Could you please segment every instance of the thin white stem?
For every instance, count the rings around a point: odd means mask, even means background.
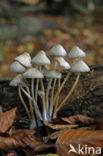
[[[34,93],[34,79],[32,79],[31,85],[31,89],[33,101],[33,103],[36,115],[38,119],[38,120],[42,120],[42,116],[38,106],[35,100]]]
[[[56,111],[58,106],[59,97],[60,91],[60,79],[58,79],[58,89],[57,93],[59,93],[57,95],[56,102],[54,106],[53,118],[57,117],[56,116],[55,113],[56,115]]]
[[[79,81],[80,73],[78,73],[75,81],[71,89],[65,98],[62,102],[57,109],[57,112],[63,107],[65,103],[69,98],[76,87]]]
[[[52,116],[54,103],[54,88],[55,90],[56,80],[58,79],[54,79],[53,86],[51,92],[50,107],[49,110],[49,116],[51,119]]]
[[[30,120],[34,120],[35,119],[34,114],[32,102],[29,98],[29,104],[30,108],[31,116],[32,119]],[[26,89],[29,95],[30,95],[30,91],[28,86],[26,86]]]
[[[69,71],[68,73],[64,79],[64,80],[61,84],[60,89],[60,93],[63,88],[66,82],[69,78],[71,73]]]
[[[38,91],[39,83],[39,79],[37,79],[36,82],[35,95],[35,100],[37,103],[38,97]]]
[[[49,91],[51,86],[52,80],[52,78],[50,78],[50,79],[47,86],[46,95],[46,110],[48,114],[49,101],[48,99],[49,97]]]
[[[62,81],[60,88],[59,93],[59,95],[62,90],[66,82],[69,78],[71,73],[69,71],[65,78],[63,82]],[[54,99],[54,103],[55,103],[57,98],[58,92],[56,92]]]
[[[32,97],[28,94],[22,86],[21,85],[21,89],[26,96],[32,101]]]
[[[43,119],[45,121],[47,121],[47,116],[46,107],[45,94],[44,95],[42,98],[42,107]],[[45,93],[45,91],[43,81],[44,80],[40,79],[40,83],[42,92]]]

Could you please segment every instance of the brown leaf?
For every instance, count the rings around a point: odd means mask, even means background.
[[[68,117],[62,117],[54,119],[52,120],[57,123],[59,122],[60,123],[66,122],[70,124],[77,124],[75,123],[79,122],[87,124],[95,122],[94,121],[94,119],[83,115],[77,114],[79,115],[75,115]]]
[[[103,148],[103,131],[101,130],[94,130],[96,131],[88,130],[79,129],[81,130],[70,129],[72,130],[67,130],[61,134],[59,136],[56,142],[57,146],[58,144],[57,150],[59,153],[59,148],[61,148],[59,145],[65,145],[62,148],[66,149],[64,148],[66,148],[67,152],[67,156],[68,156],[69,148],[71,147],[68,145],[72,144],[75,148],[76,149],[78,144],[80,144],[82,148],[85,144],[86,145],[89,147],[98,147],[96,146]]]
[[[1,114],[0,115],[0,134],[6,132],[8,129],[8,127],[9,129],[15,119],[17,118],[17,112],[18,114],[17,107],[14,108],[8,111]]]
[[[42,122],[43,125],[48,127],[54,130],[59,130],[66,129],[70,129],[78,127],[78,125],[74,125],[64,124],[56,124],[50,123],[43,121]]]
[[[32,135],[32,137],[35,133],[35,130],[21,129],[17,129],[17,130],[13,128],[11,128],[9,132],[9,135],[14,138],[17,139],[21,139],[25,137],[25,136]]]
[[[33,130],[29,130],[23,129],[25,130],[20,129],[16,130],[12,128],[11,130],[10,128],[9,134],[10,136],[18,140],[20,140],[31,148],[34,148],[36,146],[34,145],[42,144],[42,142],[36,140],[35,135],[34,137],[35,131]]]
[[[20,148],[24,148],[26,145],[22,142],[21,141],[11,137],[4,137],[0,136],[0,150],[8,151],[13,149]]]

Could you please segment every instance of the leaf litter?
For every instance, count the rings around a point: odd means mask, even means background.
[[[24,153],[24,155],[28,156],[31,155],[31,156],[43,153],[44,153],[44,155],[51,155],[46,153],[55,153],[52,155],[60,155],[64,152],[64,156],[67,154],[70,148],[69,144],[72,144],[75,148],[76,150],[78,143],[82,146],[86,145],[95,147],[99,146],[99,147],[103,148],[103,132],[102,128],[103,122],[102,118],[95,121],[92,118],[81,115],[80,114],[68,117],[59,117],[55,119],[54,119],[52,123],[48,123],[43,121],[40,122],[44,125],[43,126],[34,130],[24,129],[17,129],[13,126],[13,122],[18,119],[19,116],[17,107],[14,108],[6,112],[1,111],[0,118],[0,151],[2,156],[6,151],[7,155],[8,156],[15,156],[20,155],[20,151]],[[89,130],[92,124],[96,124],[97,128],[96,130]],[[87,126],[87,129],[83,129],[85,125]],[[45,129],[45,133],[44,134],[43,129]],[[83,125],[80,124],[82,123]]]

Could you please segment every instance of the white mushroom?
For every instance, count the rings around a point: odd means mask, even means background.
[[[67,56],[69,59],[73,59],[85,57],[86,56],[85,52],[81,50],[78,46],[74,46],[70,51]]]
[[[51,63],[49,59],[46,55],[46,53],[42,50],[41,50],[35,55],[37,56],[34,56],[32,60],[32,64],[37,64],[39,68],[39,69],[43,74],[42,66],[45,65],[49,65]],[[39,82],[40,80],[40,84],[41,86],[42,92],[44,92],[44,87],[43,80],[42,79],[38,79],[36,80],[35,95],[35,99],[37,103],[38,88],[39,86]],[[42,107],[43,117],[44,121],[46,117],[45,118],[45,113],[44,113],[46,109],[45,98],[45,96],[42,97],[42,102],[43,106]]]
[[[53,116],[52,115],[53,108],[54,102],[53,104],[54,90],[56,82],[56,79],[61,79],[61,73],[54,70],[50,70],[52,71],[47,71],[45,74],[46,78],[49,78],[50,79],[47,86],[46,95],[46,110],[47,108],[46,112],[48,112],[48,108],[49,110],[49,117]],[[49,106],[49,102],[48,98],[49,94],[49,90],[53,79],[54,79],[53,87],[51,93],[50,107],[50,109]]]
[[[25,67],[23,67],[20,63],[15,61],[16,62],[14,62],[9,66],[9,70],[12,72],[24,72],[26,70]]]
[[[70,69],[70,64],[62,57],[56,57],[56,60],[62,68],[66,69]]]
[[[48,55],[59,56],[66,56],[67,53],[66,52],[62,45],[58,44],[55,45],[50,49],[48,53],[50,54]]]
[[[27,70],[23,75],[23,77],[32,79],[31,89],[33,101],[35,112],[37,116],[38,119],[41,120],[42,120],[42,116],[38,106],[35,100],[34,93],[34,79],[37,78],[43,78],[43,74],[38,70],[35,68],[31,68]]]
[[[80,74],[80,72],[89,72],[90,70],[90,69],[87,64],[83,61],[79,60],[79,61],[74,62],[71,67],[71,72],[76,72],[77,74],[77,75],[76,79],[71,89],[65,98],[59,106],[57,110],[57,112],[60,110],[68,99],[69,98],[76,87],[79,80]]]
[[[29,112],[28,107],[27,107],[25,102],[22,96],[21,91],[22,90],[26,96],[32,100],[31,96],[24,90],[22,86],[24,86],[25,88],[26,85],[21,74],[17,75],[13,80],[11,80],[9,85],[13,87],[17,87],[18,85],[18,91],[20,99],[24,107],[29,118],[30,119],[31,118]]]
[[[26,67],[31,67],[31,58],[29,54],[29,53],[26,52],[20,55],[15,58],[14,57],[14,61],[17,61],[21,64]]]
[[[89,72],[90,70],[90,69],[86,63],[84,61],[80,60],[75,62],[74,62],[71,67],[71,72]]]
[[[46,55],[46,54],[42,49],[41,52],[40,50],[34,58],[33,56],[32,62],[31,60],[32,64],[44,65],[49,64],[50,64],[50,60],[49,59]]]

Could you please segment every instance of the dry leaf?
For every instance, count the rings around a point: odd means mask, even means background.
[[[78,127],[78,125],[74,125],[64,124],[56,124],[50,123],[43,121],[42,122],[43,125],[48,127],[54,130],[59,130],[66,129],[70,129]]]
[[[24,148],[26,145],[22,142],[21,141],[11,137],[4,137],[0,136],[0,150],[9,151],[13,149],[22,148]]]
[[[0,134],[5,132],[9,129],[7,128],[11,128],[10,127],[15,119],[16,119],[18,115],[17,116],[18,110],[17,112],[17,107],[14,108],[8,111],[1,114],[0,115]]]
[[[94,119],[83,115],[77,114],[79,115],[75,115],[68,117],[61,117],[53,119],[54,122],[57,123],[64,123],[62,122],[66,123],[64,122],[71,124],[75,124],[79,122],[86,124],[93,123],[94,121]]]
[[[58,145],[57,148],[58,153],[60,149],[61,152],[61,147],[63,151],[65,150],[67,154],[67,156],[69,155],[70,144],[72,144],[75,148],[76,150],[79,143],[82,146],[80,147],[84,147],[86,145],[89,147],[99,147],[103,148],[103,131],[101,130],[94,130],[96,131],[88,130],[79,129],[81,130],[70,129],[72,130],[68,130],[59,135],[58,140],[57,138],[56,144]]]

